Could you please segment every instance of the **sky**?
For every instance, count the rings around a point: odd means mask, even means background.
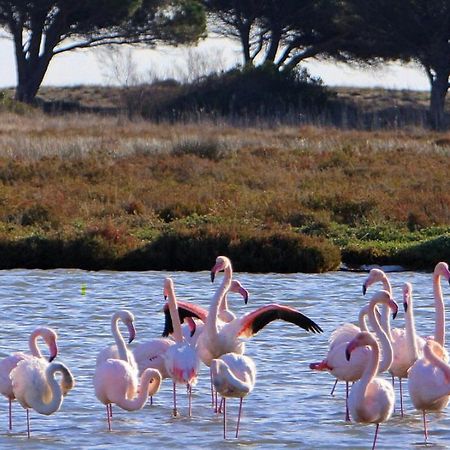
[[[160,47],[155,50],[137,49],[123,46],[118,50],[107,50],[103,48],[88,50],[78,50],[58,55],[51,62],[43,84],[48,86],[101,85],[124,84],[138,81],[149,82],[156,78],[172,78],[187,80],[190,74],[215,70],[226,70],[240,61],[239,46],[234,43],[212,38],[201,43],[197,49]],[[310,61],[304,65],[314,77],[320,77],[326,86],[379,87],[390,89],[429,90],[429,83],[425,74],[419,67],[390,64],[376,70],[352,68],[347,65],[327,62]],[[16,86],[15,60],[12,43],[6,39],[0,39],[0,88]]]

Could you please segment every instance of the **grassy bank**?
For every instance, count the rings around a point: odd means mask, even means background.
[[[238,270],[261,271],[323,271],[336,269],[341,261],[353,266],[369,263],[398,264],[417,269],[429,269],[439,260],[450,260],[450,183],[449,176],[450,134],[436,134],[418,128],[401,131],[346,131],[320,127],[255,126],[246,128],[217,123],[183,124],[156,124],[119,117],[79,114],[56,117],[34,112],[19,115],[3,112],[0,116],[0,268],[25,267],[80,267],[88,269],[206,269],[219,252],[231,256]]]

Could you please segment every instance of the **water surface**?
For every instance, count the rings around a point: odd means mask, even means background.
[[[19,350],[27,350],[28,336],[35,327],[45,325],[57,330],[59,337],[59,358],[70,368],[76,378],[76,386],[65,399],[60,411],[50,416],[42,416],[32,411],[32,436],[29,443],[26,437],[25,412],[16,401],[13,408],[14,430],[10,433],[8,427],[6,399],[0,398],[0,448],[75,448],[80,449],[120,447],[124,448],[271,448],[314,449],[347,448],[357,449],[370,448],[374,431],[373,425],[348,424],[344,422],[344,388],[340,384],[334,397],[329,396],[334,380],[329,374],[310,372],[309,362],[321,360],[325,356],[329,334],[337,326],[347,321],[355,322],[359,308],[368,300],[362,296],[361,286],[366,273],[337,272],[322,274],[234,274],[250,291],[249,305],[245,305],[239,296],[230,296],[229,303],[234,312],[239,315],[266,304],[275,302],[297,308],[317,322],[325,331],[320,335],[310,334],[290,324],[275,321],[246,343],[247,353],[257,364],[257,380],[255,389],[245,400],[239,440],[232,438],[238,400],[228,400],[230,440],[222,439],[222,418],[212,412],[209,403],[209,371],[204,365],[201,370],[198,385],[194,388],[193,417],[187,417],[187,400],[184,389],[179,388],[179,417],[171,418],[172,404],[171,382],[165,380],[151,407],[148,403],[141,411],[127,412],[114,407],[113,431],[108,433],[104,407],[95,397],[92,381],[96,356],[100,349],[111,342],[110,319],[114,311],[121,308],[130,309],[136,316],[137,343],[159,336],[163,328],[163,280],[168,275],[174,279],[178,299],[194,301],[206,308],[221,277],[212,286],[208,272],[88,272],[76,270],[14,270],[0,272],[0,302],[2,314],[0,358]],[[405,399],[406,417],[401,419],[397,411],[390,421],[381,425],[377,449],[413,449],[424,447],[421,414],[415,411],[406,393]],[[401,304],[401,284],[405,281],[413,282],[417,330],[422,335],[434,334],[434,317],[431,273],[404,272],[390,274],[395,297]],[[430,448],[450,448],[450,413],[446,410],[441,414],[429,414]],[[404,327],[404,317],[401,310],[393,326]],[[444,297],[450,298],[450,288],[443,285]]]

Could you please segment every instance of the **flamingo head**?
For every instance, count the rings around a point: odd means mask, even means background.
[[[53,329],[45,327],[42,327],[38,329],[40,334],[44,340],[49,350],[49,354],[48,361],[51,362],[55,359],[58,353],[57,339],[57,335],[55,331]]]
[[[412,291],[412,287],[411,283],[407,282],[403,284],[403,305],[405,313],[406,313],[411,302]]]
[[[214,282],[215,277],[216,273],[217,273],[224,270],[231,265],[231,261],[227,257],[223,256],[219,256],[216,258],[216,262],[215,264],[211,270],[211,282]]]
[[[382,282],[386,279],[386,275],[383,271],[379,269],[374,268],[372,269],[371,269],[368,275],[363,284],[362,291],[363,291],[363,295],[365,295],[369,286],[377,282]]]
[[[372,334],[369,332],[364,331],[357,334],[354,339],[349,342],[346,348],[345,353],[347,361],[350,361],[351,353],[356,349],[368,345],[375,345],[376,341]]]
[[[135,339],[136,335],[136,330],[134,324],[134,316],[130,311],[126,310],[119,310],[113,315],[113,319],[112,323],[114,323],[115,319],[115,318],[119,318],[126,326],[128,330],[129,334],[128,344],[129,343],[130,343]]]
[[[440,277],[440,276],[444,277],[450,284],[450,273],[448,264],[445,262],[439,262],[435,267],[434,272],[434,276]]]
[[[391,296],[388,291],[384,290],[380,290],[374,294],[369,304],[373,304],[374,306],[378,304],[384,304],[388,306],[392,311],[392,318],[395,319],[397,315],[398,311],[398,305],[395,301]]]
[[[239,293],[244,299],[245,304],[249,303],[248,302],[249,293],[242,285],[238,280],[233,280],[230,287],[230,291],[235,293]]]
[[[166,301],[170,293],[174,291],[174,284],[172,279],[168,277],[164,280],[164,285],[163,292],[164,298]]]

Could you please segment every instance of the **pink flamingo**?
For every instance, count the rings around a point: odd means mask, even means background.
[[[443,361],[444,353],[442,346],[436,341],[432,340],[428,340],[423,349],[423,357],[417,360],[409,370],[408,375],[408,384],[410,396],[413,404],[416,409],[422,411],[425,441],[427,443],[428,435],[426,420],[426,412],[431,411],[436,412],[441,411],[448,405],[450,397],[450,367],[447,363]]]
[[[9,430],[12,430],[12,402],[15,398],[12,383],[10,376],[11,371],[15,368],[20,361],[33,357],[40,358],[44,358],[38,346],[37,341],[38,338],[42,338],[48,347],[50,352],[48,360],[50,363],[57,355],[58,350],[57,343],[57,334],[53,329],[45,327],[38,327],[30,334],[29,341],[29,347],[31,355],[20,352],[15,353],[5,358],[0,361],[0,393],[9,399]]]
[[[48,363],[42,358],[26,358],[18,363],[16,367],[11,371],[11,377],[14,395],[23,408],[27,410],[27,431],[28,439],[30,436],[30,430],[29,409],[31,408],[41,414],[47,415],[51,415],[59,410],[63,401],[63,398],[74,385],[74,379],[68,368],[63,363]],[[62,377],[60,383],[54,378],[56,373],[60,373]]]
[[[226,399],[231,397],[240,398],[239,410],[235,437],[237,438],[239,433],[239,428],[242,410],[243,398],[247,396],[253,389],[256,381],[256,367],[252,359],[247,356],[234,353],[226,353],[219,358],[211,360],[211,371],[213,384],[217,392],[223,396],[223,435],[226,440]]]
[[[136,335],[136,330],[134,324],[134,316],[129,310],[118,310],[112,315],[111,324],[111,330],[116,344],[108,346],[101,350],[97,356],[96,365],[98,365],[109,359],[120,359],[129,362],[133,367],[138,368],[132,352],[128,350],[118,325],[119,321],[125,324],[129,333],[128,343],[131,343],[134,339]]]
[[[370,358],[368,363],[365,368],[361,379],[352,386],[349,396],[348,403],[352,419],[357,422],[364,423],[376,423],[376,429],[372,449],[373,450],[375,447],[380,423],[387,421],[392,416],[395,399],[395,394],[392,384],[376,376],[379,371],[379,346],[375,337],[370,332],[361,332],[347,345],[346,352],[346,358],[350,360],[354,351],[359,348],[367,346],[370,348]]]
[[[310,363],[310,369],[321,371],[327,370],[338,379],[346,382],[346,411],[345,420],[350,421],[348,402],[349,383],[354,382],[361,378],[370,358],[370,353],[369,349],[363,347],[356,349],[350,362],[345,356],[345,350],[349,342],[353,339],[361,332],[359,328],[352,324],[347,323],[339,327],[331,334],[327,356],[324,360],[318,363]],[[381,342],[383,350],[383,357],[381,362],[378,367],[380,373],[389,369],[393,359],[392,347],[389,339],[385,331],[381,326],[376,315],[376,304],[387,305],[389,309],[393,312],[394,319],[398,310],[398,306],[389,293],[385,290],[376,292],[369,303],[368,312],[371,323],[375,331]],[[364,315],[360,313],[360,318]]]
[[[173,282],[172,278],[166,278],[164,284],[164,295],[169,300],[168,302],[174,331],[173,332],[175,343],[168,348],[162,355],[164,360],[166,370],[169,376],[173,381],[174,406],[173,415],[177,416],[176,395],[176,384],[183,384],[187,386],[189,397],[189,416],[191,416],[192,387],[197,383],[198,372],[199,368],[199,358],[196,349],[190,343],[186,342],[183,336],[177,309],[177,304]]]
[[[147,400],[148,396],[154,395],[159,389],[161,381],[161,375],[157,369],[146,369],[143,372],[139,381],[138,376],[138,370],[134,358],[129,358],[129,352],[117,326],[117,321],[113,319],[112,324],[116,325],[112,327],[116,340],[116,348],[108,347],[102,350],[97,358],[97,362],[93,380],[96,396],[106,407],[108,428],[111,432],[112,403],[125,410],[134,411],[142,408]],[[121,317],[130,329],[130,338],[134,336],[133,329],[134,317],[131,312],[122,309],[112,317]],[[109,351],[113,356],[105,359]],[[113,355],[117,355],[116,359]]]
[[[181,322],[191,319],[192,320],[197,319],[201,322],[188,322],[187,326],[183,326],[183,335],[185,339],[195,345],[202,331],[208,314],[207,310],[194,304],[187,302],[177,302],[178,307],[179,317]],[[236,319],[236,315],[228,308],[228,304],[227,297],[229,292],[238,293],[243,297],[245,304],[248,304],[249,293],[238,280],[232,280],[229,291],[226,292],[219,305],[218,312],[218,320],[225,323],[231,322],[232,320]],[[173,333],[173,327],[168,304],[164,305],[165,321],[165,326],[163,332],[163,336],[168,336]]]
[[[218,358],[226,353],[234,353],[243,354],[246,345],[239,338],[244,337],[249,338],[257,333],[269,323],[275,320],[283,320],[294,324],[308,331],[317,332],[322,332],[321,328],[312,320],[295,309],[277,304],[273,304],[261,307],[252,312],[246,314],[227,323],[217,321],[218,308],[223,296],[229,289],[231,284],[232,272],[231,262],[227,257],[219,256],[211,272],[212,280],[217,272],[224,270],[225,274],[221,284],[212,299],[204,329],[198,338],[197,345],[200,358],[208,367],[213,359]]]

